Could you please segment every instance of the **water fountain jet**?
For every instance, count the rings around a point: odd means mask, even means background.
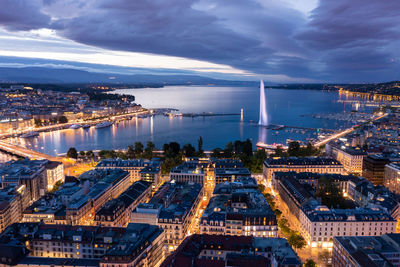
[[[259,118],[259,122],[258,124],[263,126],[267,126],[268,124],[267,108],[266,104],[265,93],[265,89],[263,80],[261,80],[260,83],[260,109]]]

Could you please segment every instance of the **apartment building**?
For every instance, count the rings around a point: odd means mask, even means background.
[[[52,258],[53,266],[58,264],[56,260],[64,259],[64,266],[68,266],[67,262],[69,259],[97,261],[97,266],[111,267],[114,266],[156,266],[163,261],[164,255],[162,247],[163,243],[163,230],[156,226],[144,224],[129,224],[126,228],[95,226],[48,225],[37,223],[21,223],[11,225],[0,235],[0,239],[3,240],[2,245],[7,249],[11,249],[14,245],[25,246],[29,253],[27,258],[17,261],[23,266],[29,265],[30,262],[37,266],[46,266],[49,262],[48,258]],[[11,260],[14,255],[10,255]]]
[[[124,227],[128,224],[130,220],[130,216],[132,212],[136,207],[140,203],[147,202],[151,195],[151,187],[152,183],[144,181],[137,181],[118,197],[114,199],[110,200],[105,203],[103,207],[96,211],[94,220],[95,224],[104,226],[117,227]]]
[[[362,237],[358,236],[346,237],[333,237],[332,266],[339,267],[377,266],[400,266],[400,234],[386,234],[381,236],[368,236]]]
[[[161,266],[164,267],[172,267],[177,266],[181,267],[200,266],[250,266],[259,267],[272,266],[274,267],[281,266],[302,267],[302,262],[287,242],[287,240],[282,238],[268,238],[243,236],[215,235],[197,234],[188,237],[172,254],[168,256]]]
[[[252,178],[246,177],[237,180],[235,183],[226,184],[220,184],[216,186],[213,196],[201,217],[199,226],[201,234],[243,235],[248,236],[273,237],[277,237],[278,228],[276,218],[273,212],[265,198],[257,187],[257,181]],[[231,188],[227,188],[230,184]]]
[[[128,160],[116,159],[105,159],[101,161],[96,165],[96,169],[121,169],[129,172],[130,176],[130,182],[132,183],[142,178],[140,171],[147,167],[151,167],[160,169],[161,163],[161,162],[157,160],[137,159]]]
[[[342,165],[338,161],[334,159],[324,158],[312,158],[314,157],[302,158],[291,157],[289,158],[279,158],[265,159],[263,167],[263,175],[268,184],[272,184],[275,188],[275,182],[273,179],[273,172],[303,172],[324,173],[328,173],[345,174],[345,171]]]

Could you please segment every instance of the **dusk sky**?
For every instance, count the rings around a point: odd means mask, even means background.
[[[79,68],[94,71],[107,71],[134,73],[139,68],[148,72],[183,73],[187,72],[222,78],[254,80],[260,78],[273,82],[372,82],[400,80],[400,0],[244,0],[240,1],[226,0],[35,0],[0,0],[0,67],[47,66],[58,68]]]

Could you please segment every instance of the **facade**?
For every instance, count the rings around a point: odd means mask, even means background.
[[[216,186],[213,196],[201,217],[199,226],[201,234],[241,235],[249,236],[270,237],[277,237],[278,228],[276,218],[273,212],[265,198],[257,187],[256,181],[252,178],[243,178],[237,180],[235,184],[221,184]],[[254,187],[249,188],[250,180],[252,180]],[[240,185],[242,179],[248,182]],[[229,185],[232,187],[227,190]]]
[[[22,216],[22,213],[26,206],[29,201],[29,194],[25,191],[26,187],[23,185],[19,186],[8,186],[0,190],[0,233],[10,225],[21,220]]]
[[[37,200],[47,192],[47,176],[46,165],[50,162],[47,160],[30,160],[28,158],[18,161],[10,161],[4,164],[0,169],[0,176],[2,187],[5,187],[9,185],[25,185],[26,189],[30,196],[30,201],[32,202]]]
[[[301,267],[302,263],[294,251],[288,244],[286,239],[278,238],[267,238],[244,236],[214,235],[196,234],[186,238],[184,242],[162,263],[161,267],[172,267],[177,266],[181,267],[200,266],[230,266],[243,267],[247,266],[262,267],[268,266],[275,267],[281,266],[284,267]]]
[[[335,159],[339,161],[347,172],[350,173],[362,174],[363,168],[363,160],[365,156],[366,158],[366,153],[359,149],[352,148],[346,147],[333,147],[332,149],[332,153]]]
[[[391,215],[397,208],[398,203],[393,203],[394,207],[389,206],[390,201],[386,202],[379,197],[377,193],[369,198],[367,202],[362,205],[354,199],[354,192],[358,192],[358,189],[354,189],[354,184],[359,184],[367,180],[349,175],[300,173],[290,172],[275,172],[274,177],[277,182],[277,188],[283,201],[286,203],[291,213],[298,218],[300,229],[300,233],[311,247],[319,247],[328,248],[332,246],[332,238],[335,236],[375,236],[395,232],[397,222]],[[356,208],[340,209],[329,208],[321,203],[315,196],[315,188],[318,188],[318,181],[323,177],[330,179],[340,189],[339,194],[343,197],[347,197],[349,201],[354,200],[352,205]],[[375,199],[381,199],[380,203]]]
[[[399,194],[400,192],[400,164],[398,163],[390,163],[384,166],[384,186],[386,187],[393,192]]]
[[[98,225],[114,227],[125,227],[129,223],[130,219],[130,214],[136,207],[139,203],[146,202],[150,198],[151,194],[151,183],[144,181],[137,181],[132,185],[123,193],[117,198],[110,200],[104,204],[102,208],[95,213],[94,222]]]
[[[140,179],[144,181],[149,182],[152,184],[153,191],[157,190],[158,188],[161,184],[161,168],[149,166],[144,168],[139,172],[140,175]]]
[[[49,161],[46,165],[47,187],[47,191],[51,191],[57,182],[64,183],[64,177],[65,179],[64,172],[64,167],[62,163],[60,162],[53,161]]]
[[[170,251],[174,250],[182,241],[191,230],[193,231],[195,226],[192,221],[199,208],[203,195],[203,188],[201,185],[193,183],[184,183],[170,182],[168,183],[164,183],[154,195],[147,205],[142,205],[131,215],[132,221],[142,221],[149,220],[150,223],[154,221],[156,215],[157,217],[157,225],[163,229],[165,233],[164,249]]]
[[[132,223],[144,223],[154,225],[158,225],[158,219],[162,206],[163,208],[162,204],[142,203],[141,202],[131,214],[130,221]]]
[[[214,177],[215,183],[216,185],[222,183],[226,182],[230,183],[235,181],[240,178],[245,177],[251,177],[251,175],[250,171],[246,168],[242,167],[232,168],[219,168],[219,167],[214,169]]]
[[[316,203],[303,206],[300,216],[300,232],[305,239],[307,243],[313,247],[332,247],[332,238],[335,236],[377,236],[388,233],[395,233],[397,221],[383,210],[378,210],[365,208],[338,210],[340,209],[330,209],[325,206],[321,206]]]
[[[170,181],[174,181],[183,183],[188,182],[196,183],[202,185],[204,185],[205,181],[205,174],[204,169],[202,165],[196,162],[184,162],[184,163],[176,167],[171,169],[170,174]]]
[[[113,159],[104,159],[97,164],[96,169],[113,169],[115,168],[124,170],[129,172],[130,176],[130,182],[132,183],[136,181],[141,179],[141,176],[140,171],[144,169],[145,167],[149,167],[160,168],[160,161],[156,160],[135,159],[131,160]]]
[[[125,228],[117,228],[93,226],[48,225],[37,223],[22,223],[10,225],[0,236],[4,246],[13,246],[17,243],[20,246],[25,246],[30,251],[28,257],[21,262],[22,266],[29,265],[29,259],[31,259],[32,265],[42,265],[40,259],[43,259],[44,266],[48,262],[47,258],[62,259],[66,262],[70,259],[83,260],[97,260],[97,265],[106,267],[110,266],[146,266],[154,266],[158,263],[161,263],[164,258],[162,247],[163,241],[163,231],[159,227],[145,224],[130,224]],[[7,241],[13,239],[13,241]]]
[[[369,266],[373,267],[384,266],[400,266],[400,234],[384,234],[386,235],[371,237],[358,237],[354,236],[350,237],[334,237],[333,241],[332,262],[332,266],[339,267],[348,267]]]
[[[84,190],[84,194],[70,202],[66,209],[66,217],[67,223],[71,223],[73,225],[85,225],[89,224],[94,220],[95,212],[99,210],[108,200],[116,198],[128,188],[130,184],[130,176],[128,172],[120,169],[106,169],[103,174],[105,177],[103,178],[92,187],[90,189],[86,188]]]
[[[192,182],[200,184],[206,184],[209,186],[213,187],[217,184],[225,182],[232,182],[236,179],[242,177],[250,177],[250,173],[248,169],[244,168],[243,163],[240,161],[235,159],[195,158],[187,158],[182,164],[172,169],[170,173],[170,180],[174,180],[178,182]]]
[[[275,187],[273,177],[273,172],[302,172],[325,173],[344,174],[344,169],[342,165],[336,160],[327,158],[298,158],[292,157],[290,158],[268,159],[264,161],[263,170],[264,179],[270,184]]]
[[[391,162],[390,161],[390,160],[382,155],[378,154],[379,155],[370,155],[364,158],[363,165],[363,177],[367,179],[373,183],[375,185],[383,185],[384,183],[385,169],[385,165]]]

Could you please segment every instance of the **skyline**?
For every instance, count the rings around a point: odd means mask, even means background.
[[[104,1],[41,0],[28,1],[1,0],[3,8],[0,12],[0,67],[49,66],[47,67],[83,69],[91,71],[127,74],[145,73],[154,74],[194,74],[221,79],[250,80],[263,79],[270,82],[379,82],[397,79],[399,66],[398,41],[400,15],[396,13],[400,6],[397,1],[322,1],[262,1],[250,0],[238,3],[202,0],[198,1],[147,1],[133,2],[122,0],[111,3]]]

